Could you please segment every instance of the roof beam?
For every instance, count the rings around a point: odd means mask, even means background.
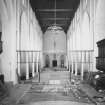
[[[50,26],[54,25],[50,23],[51,24],[41,24],[42,27]],[[55,24],[58,26],[65,26],[67,24]]]
[[[50,20],[70,20],[72,18],[43,18],[40,20],[47,20],[45,21]]]
[[[72,9],[36,9],[36,11],[45,12],[72,12],[74,10]]]

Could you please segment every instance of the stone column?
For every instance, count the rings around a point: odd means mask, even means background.
[[[72,73],[73,75],[74,65],[73,55],[73,51],[72,53]]]
[[[36,71],[38,74],[38,53],[37,51],[36,60]]]
[[[75,52],[75,74],[77,77],[77,52]]]
[[[20,52],[16,52],[18,53],[17,57],[18,55],[18,74],[20,77]]]
[[[26,54],[26,79],[29,79],[29,64],[28,60],[30,59],[28,59],[29,55],[28,57],[28,51]]]
[[[32,70],[32,77],[36,76],[35,75],[35,67],[34,69],[35,65],[35,52],[33,52],[33,57]]]
[[[84,72],[84,55],[82,51],[81,53],[81,80],[83,80]]]

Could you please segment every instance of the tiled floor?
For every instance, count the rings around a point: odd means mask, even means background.
[[[40,80],[40,84],[33,83],[32,86],[29,91],[26,92],[23,97],[19,100],[18,104],[23,104],[27,105],[25,104],[35,105],[39,104],[40,105],[45,105],[44,103],[46,103],[46,105],[49,105],[49,104],[54,105],[52,104],[57,105],[65,105],[69,103],[69,105],[71,104],[72,105],[72,104],[77,105],[82,104],[80,105],[84,104],[82,105],[88,105],[92,104],[92,102],[85,93],[84,93],[78,89],[76,85],[74,85],[70,84],[69,80],[70,76],[69,78],[69,72],[65,70],[66,71],[62,70],[64,71],[59,71],[51,69],[49,69],[45,70],[45,71],[41,73],[40,78],[41,76]]]
[[[68,101],[43,101],[39,102],[36,102],[28,104],[24,104],[27,105],[94,105],[92,104],[82,103],[78,102]]]
[[[65,69],[64,71],[64,69],[60,71],[60,67],[59,70],[51,68],[44,70],[40,75],[40,83],[38,83],[38,76],[32,80],[33,81],[27,84],[19,84],[15,86],[11,89],[10,96],[3,100],[1,104],[0,102],[0,105],[105,105],[105,103],[103,102],[97,104],[95,101],[97,100],[92,100],[93,95],[94,96],[98,96],[102,94],[97,93],[92,87],[87,84],[81,84],[81,82],[77,79],[76,78],[75,82],[76,83],[70,82],[70,73]],[[74,79],[75,78],[74,75],[72,75],[72,79]]]

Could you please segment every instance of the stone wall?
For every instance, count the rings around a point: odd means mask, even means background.
[[[105,1],[103,0],[80,0],[80,4],[71,23],[71,24],[67,33],[67,43],[68,57],[68,61],[70,66],[71,64],[75,71],[77,71],[75,70],[79,68],[74,63],[74,68],[73,66],[73,56],[78,56],[76,53],[73,55],[72,56],[71,51],[92,51],[92,57],[91,55],[92,61],[92,66],[90,70],[91,71],[97,71],[96,66],[96,58],[98,55],[98,48],[96,43],[100,40],[104,39],[105,37],[105,13],[103,11],[105,7]],[[81,69],[82,71],[80,72],[83,72],[83,67]],[[81,65],[82,67],[82,62]]]
[[[12,81],[15,85],[17,82],[17,78],[16,71],[18,66],[17,63],[17,51],[28,50],[38,50],[42,51],[42,32],[40,28],[34,13],[33,12],[28,1],[29,0],[24,0],[24,3],[23,0],[0,0],[0,12],[2,28],[2,35],[3,47],[3,51],[1,55],[0,56],[0,64],[1,70],[4,75],[5,82],[6,81]],[[41,62],[42,60],[42,56],[40,56]]]
[[[47,54],[49,56],[50,62],[50,67],[52,67],[52,62],[55,58],[57,61],[57,66],[60,66],[60,56],[63,55],[65,56],[65,66],[66,64],[66,46],[67,48],[66,41],[66,33],[65,35],[64,31],[58,31],[60,30],[55,31],[51,30],[47,30],[44,35],[43,44],[44,59],[44,63],[45,62],[46,56]],[[54,59],[54,54],[56,56]]]

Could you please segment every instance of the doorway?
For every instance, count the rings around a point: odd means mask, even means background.
[[[52,61],[53,67],[57,67],[57,60],[54,60]]]

